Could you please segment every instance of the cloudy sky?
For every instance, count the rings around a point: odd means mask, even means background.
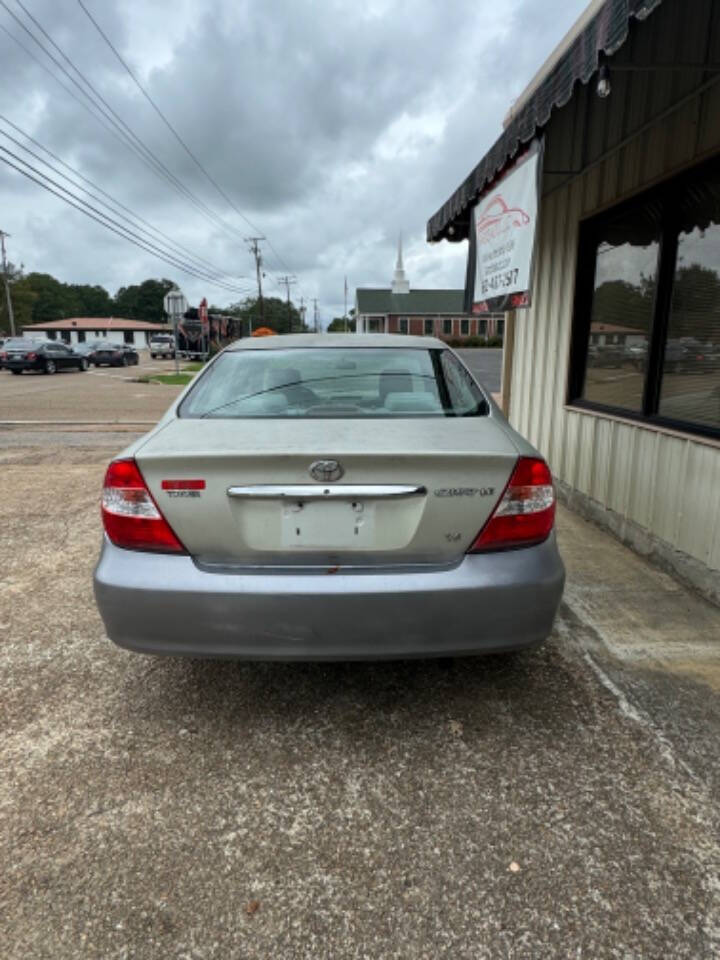
[[[242,237],[263,233],[267,293],[278,294],[278,276],[294,273],[293,299],[317,297],[323,322],[342,312],[344,275],[351,289],[390,283],[399,231],[403,233],[406,268],[412,286],[463,286],[466,245],[426,244],[425,224],[499,135],[504,113],[585,6],[584,0],[313,0],[83,0],[86,6],[204,169],[223,192],[222,196],[159,118],[75,0],[0,0],[0,145],[75,192],[80,192],[5,137],[5,133],[43,155],[5,122],[10,121],[187,252],[174,250],[181,259],[226,275],[239,291],[254,286],[254,264]],[[9,233],[9,259],[67,282],[99,283],[112,292],[151,276],[175,279],[193,304],[203,296],[222,306],[242,296],[189,275],[124,241],[0,162],[0,228]],[[91,115],[83,81],[69,64],[76,66],[108,104],[103,108],[118,124],[121,120],[165,169],[141,161],[105,119],[103,126]],[[76,83],[72,83],[29,36],[37,36]],[[167,249],[170,241],[155,235],[152,242]],[[0,149],[0,160],[17,161]]]

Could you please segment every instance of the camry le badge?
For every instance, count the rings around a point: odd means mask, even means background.
[[[333,482],[341,479],[345,472],[343,466],[336,460],[330,458],[325,460],[318,460],[312,463],[309,468],[310,476],[318,482]]]

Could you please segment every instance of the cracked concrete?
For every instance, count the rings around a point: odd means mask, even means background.
[[[90,578],[99,543],[98,490],[107,459],[128,442],[128,434],[75,433],[71,443],[47,433],[0,433],[0,720],[2,732],[0,794],[0,939],[3,958],[357,958],[561,960],[712,960],[720,954],[720,853],[718,821],[720,613],[574,515],[561,511],[560,537],[569,572],[567,598],[553,636],[542,648],[521,655],[441,662],[295,665],[159,660],[131,655],[108,644],[93,603]]]

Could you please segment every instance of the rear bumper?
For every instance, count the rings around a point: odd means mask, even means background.
[[[13,371],[38,371],[42,370],[44,366],[41,362],[35,361],[13,361],[4,361],[4,368]]]
[[[553,537],[537,547],[494,554],[468,555],[453,569],[394,572],[295,572],[210,573],[198,568],[192,559],[122,550],[105,541],[94,577],[95,597],[110,639],[123,648],[145,653],[266,660],[381,659],[475,654],[523,648],[540,643],[549,635],[563,590],[564,568]]]

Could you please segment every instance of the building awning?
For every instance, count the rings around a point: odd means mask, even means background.
[[[521,101],[517,112],[511,110],[511,118],[502,134],[457,190],[427,223],[427,240],[433,242],[443,239],[458,241],[467,238],[470,209],[492,181],[518,153],[547,123],[553,110],[563,106],[571,99],[576,82],[586,84],[598,68],[602,55],[611,56],[624,44],[628,36],[630,19],[646,19],[662,0],[605,0],[587,21],[580,20],[581,28],[569,35],[567,45],[550,59]]]

